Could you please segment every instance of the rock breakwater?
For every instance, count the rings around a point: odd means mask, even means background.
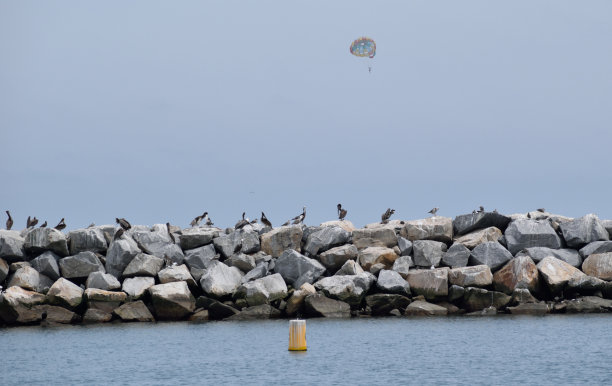
[[[163,224],[148,226],[135,225],[118,236],[114,225],[98,226],[66,232],[50,228],[31,228],[20,231],[0,230],[0,323],[7,325],[65,323],[105,323],[113,320],[149,322],[157,320],[232,320],[289,317],[345,317],[471,314],[481,315],[612,312],[612,221],[598,219],[593,213],[576,219],[542,212],[506,216],[496,212],[479,212],[450,218],[436,216],[424,219],[371,224],[357,230],[349,221],[329,221],[318,226],[292,225],[275,228],[252,222],[239,229],[198,226],[183,229]]]

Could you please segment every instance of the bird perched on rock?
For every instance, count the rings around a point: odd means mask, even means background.
[[[483,206],[479,206],[479,208],[477,212],[480,213],[486,212],[485,211],[485,210]]]
[[[305,218],[306,214],[306,208],[304,205],[303,210],[303,212],[299,215],[293,218],[292,219],[292,224],[302,224]]]
[[[208,216],[208,212],[205,212],[201,215],[196,217],[192,220],[190,224],[192,227],[199,226],[202,220]]]
[[[60,231],[66,228],[66,226],[65,222],[63,217],[58,224],[53,228]]]
[[[432,208],[430,211],[427,212],[433,215],[433,217],[435,217],[437,213],[437,211],[440,209],[437,207]]]
[[[33,227],[38,224],[39,220],[35,217],[34,216],[31,220],[30,217],[31,216],[28,216],[27,223],[27,228]]]
[[[125,231],[123,228],[119,228],[115,233],[113,239],[113,240],[117,240],[122,237]]]
[[[531,215],[528,211],[527,216],[528,217],[526,218],[531,219]]]
[[[251,226],[252,225],[258,223],[258,219],[256,217],[255,219],[250,221]]]
[[[169,236],[173,243],[176,243],[175,237],[171,231],[170,227],[170,223],[168,221],[166,224],[167,231]]]
[[[342,206],[339,202],[339,204],[337,204],[338,216],[339,220],[343,221],[347,214],[347,210],[342,208]]]
[[[45,221],[41,226],[40,224],[40,228],[44,228],[47,227],[47,221]]]
[[[95,227],[95,223],[91,223],[87,228],[91,228]]]
[[[124,230],[128,230],[131,228],[131,224],[124,218],[116,218],[116,223],[120,225]]]
[[[545,209],[543,208],[538,208],[537,211],[543,213],[545,213]]]
[[[272,228],[272,225],[270,221],[268,220],[263,211],[261,213],[261,220],[262,224],[263,224],[268,227]]]
[[[6,222],[6,229],[10,231],[14,223],[9,211],[7,210],[6,209],[6,213],[8,217],[8,218]]]
[[[242,217],[243,218],[236,223],[234,228],[237,230],[240,229],[249,224],[249,221],[245,219],[245,212],[243,212]]]
[[[214,224],[210,218],[209,219],[208,215],[206,215],[206,223],[204,223],[208,226],[210,226],[214,225]]]
[[[395,210],[390,208],[388,208],[381,216],[381,224],[385,224],[388,223],[390,217],[394,214]]]

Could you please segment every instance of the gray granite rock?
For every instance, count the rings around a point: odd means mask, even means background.
[[[528,256],[536,263],[537,263],[546,257],[551,256],[561,260],[575,267],[580,267],[582,263],[582,259],[577,251],[573,249],[554,249],[543,247],[533,247],[522,250],[516,254],[516,257],[523,256]]]
[[[158,257],[151,255],[143,253],[138,253],[130,262],[127,266],[123,272],[122,276],[125,277],[144,276],[148,276],[155,277],[164,265],[164,260]]]
[[[394,308],[403,312],[410,303],[410,299],[405,296],[397,294],[373,294],[365,297],[365,301],[367,306],[371,309],[372,315],[376,316],[383,315],[388,315]]]
[[[215,247],[212,243],[207,245],[185,251],[185,262],[189,267],[191,269],[195,268],[200,269],[205,269],[209,265],[211,261],[220,258],[216,253]]]
[[[579,278],[586,275],[585,273],[563,261],[550,256],[548,256],[540,261],[537,266],[540,276],[548,287],[549,291],[553,294],[561,293],[566,286],[569,280]]]
[[[311,284],[325,272],[326,268],[316,260],[307,257],[294,250],[287,250],[275,261],[274,271],[281,274],[281,275],[287,283],[294,286],[294,288],[299,288],[296,283],[303,282],[304,277]]]
[[[434,316],[447,315],[448,311],[446,308],[421,300],[418,300],[411,303],[407,306],[404,314],[407,316]]]
[[[560,224],[560,227],[563,233],[563,236],[568,246],[577,249],[582,247],[589,243],[596,241],[605,241],[609,240],[609,235],[607,231],[601,223],[596,215],[592,214],[588,214],[580,218]]]
[[[318,257],[318,259],[321,263],[330,273],[334,273],[343,266],[346,261],[351,260],[355,260],[358,255],[358,249],[354,245],[350,244],[339,246],[328,250],[322,253]]]
[[[410,296],[410,287],[407,281],[403,279],[401,275],[397,272],[392,270],[384,270],[384,269],[379,272],[377,281],[376,285],[379,290],[384,293],[405,295],[406,296]]]
[[[279,273],[275,274],[258,279],[242,284],[236,291],[233,298],[244,298],[249,306],[254,306],[269,303],[273,301],[287,297],[288,290],[284,280]]]
[[[508,250],[514,255],[523,249],[533,247],[546,247],[554,249],[558,249],[562,246],[560,238],[547,220],[515,220],[507,228],[504,234]]]
[[[364,271],[358,263],[352,260],[349,260],[345,262],[345,264],[337,271],[336,271],[335,275],[355,275],[359,274],[364,273]]]
[[[392,270],[398,272],[404,279],[411,268],[414,267],[414,264],[411,257],[409,256],[400,256],[400,257],[396,259],[393,265]]]
[[[94,288],[111,291],[116,290],[121,288],[121,284],[112,274],[105,273],[98,271],[90,273],[86,281],[86,288]]]
[[[163,320],[180,320],[185,318],[193,312],[195,308],[195,300],[188,287],[186,282],[182,281],[161,284],[152,286],[148,290],[151,296],[151,300],[156,317]]]
[[[9,278],[7,286],[10,287],[14,286],[18,286],[26,290],[33,291],[37,291],[39,287],[39,280],[40,282],[39,272],[33,268],[28,266],[26,266],[19,269]]]
[[[89,251],[93,252],[104,253],[107,249],[108,245],[104,233],[100,228],[94,227],[91,228],[79,229],[68,232],[68,238],[70,242],[70,254],[75,255],[81,252]]]
[[[484,242],[493,241],[498,241],[502,237],[502,233],[498,228],[494,227],[488,227],[488,228],[477,230],[456,238],[455,237],[454,243],[458,244],[462,244],[468,248],[471,249]]]
[[[372,228],[356,229],[353,233],[353,243],[359,250],[371,247],[384,247],[391,248],[397,245],[398,240],[395,232],[392,228],[384,227]]]
[[[261,235],[261,250],[273,257],[279,257],[285,250],[290,249],[300,252],[301,250],[302,230],[301,226],[296,225],[294,226],[287,226],[276,228],[271,231]]]
[[[45,275],[54,280],[57,280],[60,276],[60,269],[58,263],[59,257],[54,253],[50,251],[46,251],[34,259],[30,261],[31,266],[35,269],[40,273]]]
[[[459,236],[471,232],[475,230],[482,229],[489,227],[495,227],[504,232],[511,220],[510,217],[494,212],[479,212],[477,213],[468,214],[457,216],[453,221],[454,232],[456,236]]]
[[[482,310],[488,307],[494,307],[497,309],[501,309],[510,303],[511,296],[498,291],[489,291],[485,289],[473,287],[469,287],[465,289],[463,307],[470,312]]]
[[[350,306],[345,302],[328,298],[322,294],[318,293],[316,294],[306,296],[304,303],[307,314],[313,316],[318,316],[334,318],[350,318]]]
[[[155,224],[151,229],[136,227],[132,230],[130,230],[132,237],[142,251],[142,252],[162,258],[169,258],[173,263],[182,264],[184,261],[184,255],[180,247],[173,242],[168,233],[168,230],[165,224]]]
[[[422,295],[429,300],[435,300],[448,296],[448,268],[444,267],[445,268],[431,269],[422,269],[412,270],[408,272],[406,279],[409,283],[412,294],[417,295]]]
[[[525,256],[518,256],[510,261],[495,273],[493,277],[494,285],[495,290],[503,292],[507,294],[511,294],[517,289],[526,289],[534,293],[536,293],[539,289],[539,275],[537,267],[533,261],[529,256],[523,255]]]
[[[138,253],[142,252],[138,247],[135,241],[129,237],[123,237],[110,243],[106,257],[106,271],[117,278],[121,277],[123,272],[129,263]]]
[[[447,243],[453,240],[453,222],[451,218],[435,216],[429,218],[418,220],[406,221],[404,226],[400,232],[401,236],[411,241],[420,240],[433,240]]]
[[[66,307],[72,309],[78,306],[83,300],[83,289],[68,280],[64,278],[59,278],[50,288],[47,294],[47,301],[51,304]]]
[[[4,259],[10,263],[16,261],[22,261],[26,259],[25,248],[24,249],[25,240],[18,231],[6,230],[0,230],[0,258]]]
[[[208,294],[218,298],[231,295],[240,285],[243,274],[237,267],[230,267],[218,261],[213,261],[206,270],[206,271],[200,280],[201,288]]]
[[[91,272],[101,272],[105,273],[106,271],[96,254],[92,252],[87,251],[85,252],[81,252],[76,255],[63,258],[59,260],[59,265],[62,276],[69,279],[82,278],[87,278]]]
[[[195,227],[193,228],[189,228],[183,229],[181,235],[179,235],[179,240],[181,248],[185,251],[201,247],[212,243],[213,239],[219,236],[219,232],[217,229],[205,227]]]
[[[244,308],[237,314],[230,316],[227,320],[251,320],[270,319],[279,318],[281,315],[281,311],[268,304],[259,304],[261,305],[251,306]]]
[[[27,253],[34,256],[48,250],[52,251],[60,256],[67,256],[69,254],[66,236],[62,232],[52,228],[35,228],[28,231],[25,236],[24,248]]]
[[[398,237],[397,239],[400,252],[400,256],[407,256],[411,255],[413,247],[413,242],[403,237]]]
[[[439,241],[425,240],[415,240],[413,243],[413,258],[414,264],[418,267],[431,267],[432,265],[436,267],[440,264],[442,257],[447,250],[447,245]]]
[[[493,273],[513,258],[512,254],[500,244],[496,242],[486,242],[475,247],[470,256],[469,261],[469,265],[488,265]]]
[[[612,220],[600,220],[600,221],[602,225],[607,231],[609,235],[609,237],[612,241]]]
[[[163,269],[158,272],[158,278],[160,283],[164,284],[166,283],[184,281],[192,288],[196,287],[197,285],[186,265],[182,264],[183,265],[169,266]]]
[[[449,267],[454,268],[464,267],[468,265],[468,262],[471,252],[467,247],[459,243],[455,243],[444,253],[441,259],[442,264]]]
[[[345,302],[354,307],[358,307],[366,294],[377,279],[370,273],[363,273],[356,275],[336,275],[320,279],[313,285],[316,289],[324,293],[327,297]]]
[[[349,239],[350,233],[338,226],[327,226],[329,227],[324,227],[310,234],[308,237],[303,250],[306,255],[315,256],[332,248],[346,243]]]
[[[612,281],[612,251],[607,253],[600,253],[591,255],[585,259],[582,265],[582,271],[588,275],[604,280],[608,281]]]
[[[249,271],[242,277],[241,282],[243,284],[248,282],[254,280],[261,278],[268,275],[269,272],[267,263],[264,262],[260,262],[256,267]]]
[[[225,262],[227,265],[236,267],[245,273],[250,271],[255,268],[256,264],[253,256],[241,253],[237,253],[229,257]]]
[[[450,284],[465,287],[486,287],[491,285],[493,281],[493,276],[490,269],[487,265],[479,265],[475,266],[454,268],[448,271],[448,279]]]
[[[581,257],[585,258],[592,254],[612,252],[612,241],[595,241],[586,245],[578,251]]]
[[[134,277],[132,278],[127,278],[123,281],[122,286],[122,291],[126,293],[133,299],[138,299],[145,295],[146,291],[155,284],[155,279],[152,277]]]
[[[154,317],[146,306],[145,303],[139,300],[140,301],[130,302],[126,303],[115,309],[113,313],[119,317],[122,321],[127,322],[151,322],[155,321]]]

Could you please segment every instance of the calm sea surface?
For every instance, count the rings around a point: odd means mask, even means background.
[[[307,353],[287,352],[289,321],[214,322],[198,324],[182,322],[171,323],[51,327],[27,327],[0,329],[0,383],[20,385],[33,384],[141,384],[311,384],[467,384],[612,384],[612,315],[581,315],[571,316],[551,315],[543,317],[516,317],[380,318],[343,320],[307,319]]]

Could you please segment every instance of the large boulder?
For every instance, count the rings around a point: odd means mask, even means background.
[[[323,227],[319,230],[310,234],[308,237],[303,250],[306,255],[315,256],[332,248],[346,243],[349,239],[350,233],[338,226],[329,226],[327,227]]]
[[[287,287],[284,280],[279,273],[248,282],[240,286],[234,295],[235,298],[244,298],[249,306],[254,306],[269,303],[275,300],[284,299],[287,295]]]
[[[411,303],[406,308],[404,314],[407,316],[434,316],[447,315],[448,311],[447,308],[421,300],[418,300]]]
[[[413,242],[403,237],[398,237],[397,242],[398,240],[398,247],[400,251],[400,256],[408,256],[412,254],[413,246]]]
[[[424,267],[428,268],[432,266],[438,267],[441,260],[447,249],[447,245],[439,241],[425,240],[415,240],[413,243],[413,258],[414,264],[418,267]]]
[[[359,250],[371,247],[384,247],[391,248],[397,245],[397,237],[395,232],[392,228],[385,227],[375,228],[356,229],[353,233],[353,243]]]
[[[47,276],[53,280],[57,280],[60,276],[60,269],[58,263],[59,257],[54,253],[50,251],[46,251],[34,259],[30,261],[31,266],[39,272],[39,273]]]
[[[142,252],[162,258],[167,258],[178,264],[182,264],[184,260],[184,255],[180,247],[173,242],[169,235],[167,227],[165,224],[155,224],[150,230],[145,228],[134,228],[130,230],[132,237],[136,242],[138,246],[142,249]]]
[[[389,314],[392,310],[396,309],[403,312],[410,303],[410,299],[408,297],[397,294],[373,294],[365,297],[366,306],[370,307],[372,315],[385,315]]]
[[[27,290],[38,292],[40,281],[40,276],[38,271],[33,268],[29,266],[24,266],[16,271],[9,280],[7,285],[8,287],[17,286]]]
[[[359,251],[357,260],[360,265],[364,270],[369,271],[373,264],[383,264],[386,269],[391,269],[394,263],[398,256],[393,249],[384,247],[368,247]]]
[[[213,261],[202,276],[200,282],[202,289],[208,294],[219,298],[231,295],[240,285],[243,274],[237,267],[230,267],[218,261]]]
[[[26,259],[25,249],[24,248],[25,240],[18,231],[6,230],[0,230],[0,258],[2,258],[9,262],[22,261]]]
[[[33,308],[41,304],[46,301],[46,296],[35,292],[26,290],[18,286],[14,286],[8,288],[0,297],[0,319],[7,323],[32,323],[41,320],[42,316],[42,312]]]
[[[539,289],[539,276],[537,267],[529,256],[518,256],[510,261],[494,274],[493,278],[493,282],[495,290],[503,292],[507,294],[511,294],[517,289],[526,289],[535,294]]]
[[[213,299],[209,299],[202,296],[198,298],[198,303],[202,298],[207,299],[205,307],[209,312],[209,320],[219,320],[228,318],[239,313],[239,310],[227,304],[222,303]]]
[[[609,240],[609,235],[607,231],[601,223],[596,215],[592,214],[588,214],[580,218],[560,224],[561,231],[563,232],[563,236],[568,246],[573,248],[578,249],[591,242],[603,240]]]
[[[119,239],[112,241],[109,246],[106,257],[106,271],[119,279],[125,269],[131,261],[138,253],[142,252],[135,241],[129,237],[123,237]]]
[[[504,308],[509,303],[512,297],[501,292],[493,291],[488,291],[485,289],[473,287],[469,287],[465,290],[463,302],[463,308],[470,312],[481,310],[490,307],[494,307],[498,309]]]
[[[86,281],[86,288],[96,288],[109,291],[116,290],[121,288],[121,283],[112,275],[98,271],[97,271],[89,274],[89,275]]]
[[[608,281],[612,281],[612,253],[597,253],[591,255],[585,259],[582,265],[582,270],[585,274],[604,280]]]
[[[596,241],[588,244],[579,250],[579,255],[585,258],[592,254],[605,253],[612,252],[612,241]]]
[[[449,268],[443,267],[445,268],[431,269],[418,269],[409,271],[406,277],[407,282],[409,283],[412,294],[417,295],[422,295],[429,300],[433,300],[448,296],[448,274]]]
[[[88,308],[83,316],[83,321],[82,319],[83,324],[92,324],[105,323],[111,321],[113,315],[109,312],[100,309],[94,308]]]
[[[214,245],[209,244],[194,249],[186,250],[185,253],[185,258],[184,260],[190,269],[196,268],[197,269],[206,269],[212,260],[220,258],[217,254]]]
[[[93,308],[102,310],[106,312],[111,312],[127,299],[127,294],[123,292],[119,291],[110,291],[93,288],[89,288],[84,291],[84,296],[87,301],[88,308]]]
[[[446,243],[452,242],[453,234],[453,223],[451,218],[434,216],[429,218],[418,220],[406,221],[400,232],[401,236],[411,241],[420,240],[434,240]]]
[[[35,228],[28,231],[25,236],[24,248],[27,253],[31,255],[37,255],[48,250],[52,251],[60,256],[65,256],[69,255],[66,235],[59,231],[53,228]]]
[[[159,271],[158,274],[159,282],[163,284],[173,282],[183,281],[187,283],[192,288],[197,286],[197,285],[186,265],[182,264],[183,265],[175,265],[167,267]]]
[[[181,235],[179,236],[179,240],[181,248],[186,251],[192,249],[204,246],[212,243],[214,238],[219,236],[219,231],[212,228],[198,227],[183,229]]]
[[[10,269],[8,264],[4,259],[0,258],[0,283],[3,283],[7,276],[8,276],[9,270]]]
[[[575,267],[580,267],[582,263],[582,259],[577,251],[573,249],[554,249],[543,247],[533,247],[522,250],[516,254],[516,257],[523,256],[529,256],[536,264],[546,257],[551,256],[563,261]]]
[[[331,299],[322,294],[318,293],[316,294],[306,296],[305,301],[305,309],[308,314],[312,316],[318,316],[336,318],[350,318],[350,305],[342,301]]]
[[[398,272],[404,279],[411,268],[414,267],[414,264],[411,257],[409,256],[399,256],[395,261],[393,265],[392,270]]]
[[[512,254],[498,242],[486,242],[479,245],[473,249],[469,259],[470,265],[488,265],[493,273],[513,258]]]
[[[356,260],[359,252],[357,248],[352,244],[348,244],[332,248],[322,253],[317,257],[323,266],[325,266],[329,273],[334,273],[339,269],[349,260]]]
[[[308,283],[304,283],[299,289],[294,291],[290,298],[287,301],[287,306],[285,310],[287,315],[292,316],[299,312],[302,309],[304,300],[306,296],[316,293],[316,289],[312,285]]]
[[[441,263],[446,266],[453,268],[463,267],[467,266],[471,252],[467,247],[462,244],[458,243],[454,243],[442,256]]]
[[[225,264],[239,268],[242,272],[248,272],[256,267],[255,258],[251,255],[247,255],[243,253],[238,253],[231,256],[226,260],[224,262]]]
[[[288,249],[276,260],[274,270],[276,273],[280,273],[284,280],[295,288],[299,288],[304,282],[312,283],[322,275],[325,271],[325,267],[318,262],[317,260],[309,258],[292,249]]]
[[[68,233],[68,238],[70,242],[70,255],[77,255],[78,253],[88,251],[102,253],[106,252],[108,245],[104,233],[101,228],[94,227],[90,228],[73,230]]]
[[[377,281],[376,285],[379,290],[384,293],[394,294],[398,294],[408,296],[410,295],[410,288],[409,284],[398,272],[391,270],[384,270],[384,269],[379,272]]]
[[[53,284],[47,293],[47,301],[51,304],[70,308],[72,309],[78,306],[83,301],[83,290],[75,284],[64,278],[60,278]]]
[[[301,226],[296,225],[294,226],[286,226],[274,229],[271,231],[261,235],[261,250],[273,257],[279,257],[285,250],[290,249],[300,252],[301,248],[302,230]]]
[[[189,290],[186,282],[180,281],[156,285],[149,288],[152,303],[155,314],[158,319],[169,320],[179,320],[185,318],[195,310],[195,299]]]
[[[491,285],[493,280],[493,276],[488,265],[478,265],[476,266],[453,268],[448,271],[448,279],[450,284],[465,287],[485,287]]]
[[[502,237],[502,232],[498,228],[494,227],[489,227],[487,228],[471,232],[462,236],[455,238],[454,243],[462,244],[468,248],[471,249],[475,248],[476,246],[485,242],[496,241]]]
[[[155,284],[155,279],[152,277],[134,277],[132,278],[127,278],[123,281],[122,286],[122,291],[128,294],[131,299],[139,299],[144,296],[147,290]]]
[[[123,321],[128,322],[136,321],[137,322],[151,322],[155,321],[154,317],[146,306],[141,300],[133,302],[126,303],[115,309],[113,312],[116,315]]]
[[[138,253],[130,262],[124,270],[122,275],[123,277],[146,276],[150,276],[155,277],[162,268],[164,264],[164,260],[158,257],[151,255],[143,253]]]
[[[106,271],[104,267],[95,253],[88,251],[84,252],[81,252],[76,255],[63,258],[59,260],[59,265],[62,276],[69,279],[86,278],[93,272],[101,272],[105,273]]]
[[[513,221],[507,228],[504,234],[508,250],[514,255],[522,249],[533,247],[546,247],[554,249],[558,249],[562,246],[560,238],[551,225],[549,221],[545,220],[532,220],[526,219]]]
[[[568,301],[565,309],[566,313],[597,313],[608,312],[612,311],[612,300],[608,299],[603,299],[599,297],[595,296],[586,296]]]
[[[538,270],[542,278],[547,285],[551,293],[556,294],[562,291],[566,286],[569,280],[580,278],[585,275],[585,274],[578,269],[561,260],[555,258],[550,256],[541,260],[537,265]]]
[[[478,212],[476,213],[468,214],[457,216],[453,221],[454,232],[456,236],[466,234],[475,230],[482,229],[489,227],[495,227],[499,229],[503,232],[511,221],[510,217],[505,216],[496,212]]]
[[[66,309],[62,307],[44,304],[42,305],[37,305],[31,308],[37,313],[40,313],[43,320],[47,323],[69,324],[79,319],[76,313]]]
[[[241,282],[242,283],[246,283],[250,281],[254,280],[267,276],[269,273],[268,264],[265,262],[260,262],[256,267],[249,271],[242,277]]]
[[[321,279],[314,284],[314,287],[318,290],[323,292],[327,297],[339,300],[347,303],[357,308],[360,305],[363,298],[375,281],[375,277],[368,273],[363,273],[356,275],[336,275]]]
[[[335,275],[356,275],[362,273],[364,273],[364,271],[358,263],[352,260],[347,260],[343,265],[338,271],[336,271]]]

